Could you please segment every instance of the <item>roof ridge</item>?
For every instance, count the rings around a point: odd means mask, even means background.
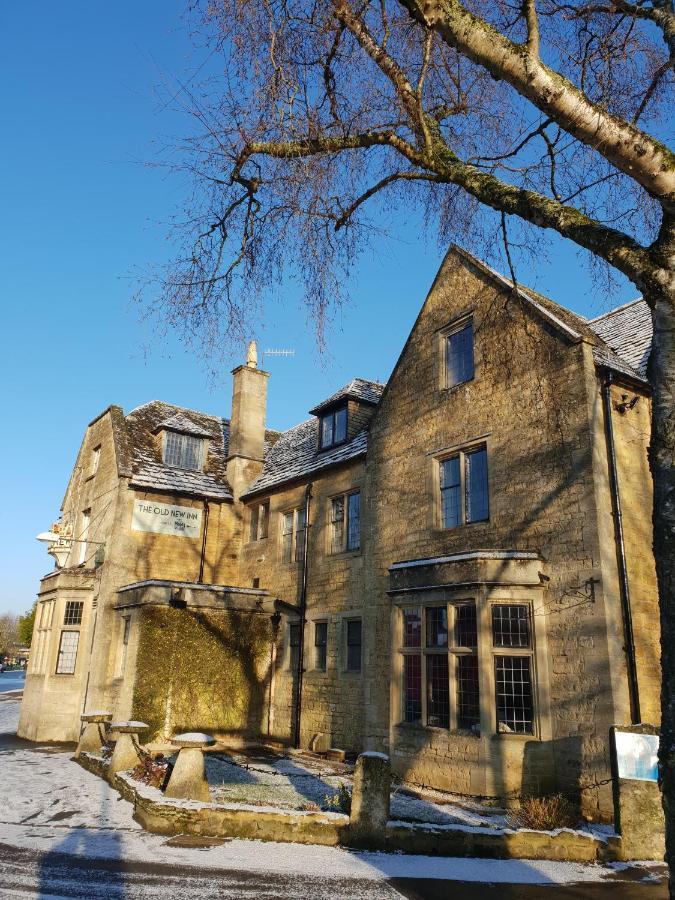
[[[465,257],[473,264],[512,290],[516,290],[517,294],[534,307],[546,318],[553,322],[559,328],[576,339],[579,339],[582,335],[556,315],[556,313],[542,305],[541,301],[550,304],[557,310],[576,319],[581,327],[589,326],[587,320],[577,313],[560,303],[526,285],[517,283],[469,251],[457,244],[451,245],[460,255]]]
[[[146,407],[156,404],[160,404],[180,412],[199,415],[216,420],[221,423],[229,424],[230,420],[222,416],[205,412],[192,408],[184,407],[161,400],[154,399],[146,402],[134,408],[125,414],[125,418],[133,414]]]
[[[622,304],[599,315],[588,320],[588,323],[592,325],[602,319],[624,310],[630,306],[640,302],[645,302],[643,296],[641,295],[632,300]]]

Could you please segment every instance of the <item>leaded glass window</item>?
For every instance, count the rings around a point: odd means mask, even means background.
[[[166,465],[193,471],[201,471],[203,466],[204,439],[194,436],[166,430],[164,444],[164,461]]]

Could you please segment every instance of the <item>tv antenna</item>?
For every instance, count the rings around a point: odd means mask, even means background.
[[[272,357],[291,358],[295,356],[295,349],[281,349],[267,348],[262,353],[262,357],[261,364],[264,369],[265,359],[266,356]]]

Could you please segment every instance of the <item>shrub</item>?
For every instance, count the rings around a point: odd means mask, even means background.
[[[148,754],[142,751],[141,759],[132,772],[132,778],[157,789],[162,789],[167,776],[168,766],[167,760],[160,754],[155,760]]]
[[[561,828],[574,828],[578,823],[578,814],[574,805],[563,795],[559,793],[543,797],[530,797],[523,799],[519,811],[509,817],[509,824],[515,827],[528,828],[538,830],[553,830]]]
[[[336,809],[349,816],[351,812],[351,794],[345,783],[341,783],[336,794],[325,796],[325,804],[328,809]]]

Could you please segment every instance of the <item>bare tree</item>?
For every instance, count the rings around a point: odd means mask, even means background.
[[[550,229],[587,251],[593,259],[625,274],[642,292],[653,315],[654,339],[648,374],[653,392],[653,427],[650,460],[655,485],[654,542],[660,595],[663,673],[660,772],[667,823],[668,858],[675,872],[675,514],[673,462],[675,451],[675,154],[664,143],[675,53],[675,8],[670,0],[251,0],[196,0],[192,11],[222,64],[202,85],[180,91],[182,101],[199,122],[197,133],[183,146],[185,165],[196,178],[184,247],[163,283],[163,314],[192,334],[236,336],[261,290],[289,270],[304,280],[307,300],[320,329],[327,310],[341,295],[351,263],[385,225],[387,208],[418,204],[443,241],[452,235],[474,240],[488,228],[500,229],[508,251],[507,228]]]

